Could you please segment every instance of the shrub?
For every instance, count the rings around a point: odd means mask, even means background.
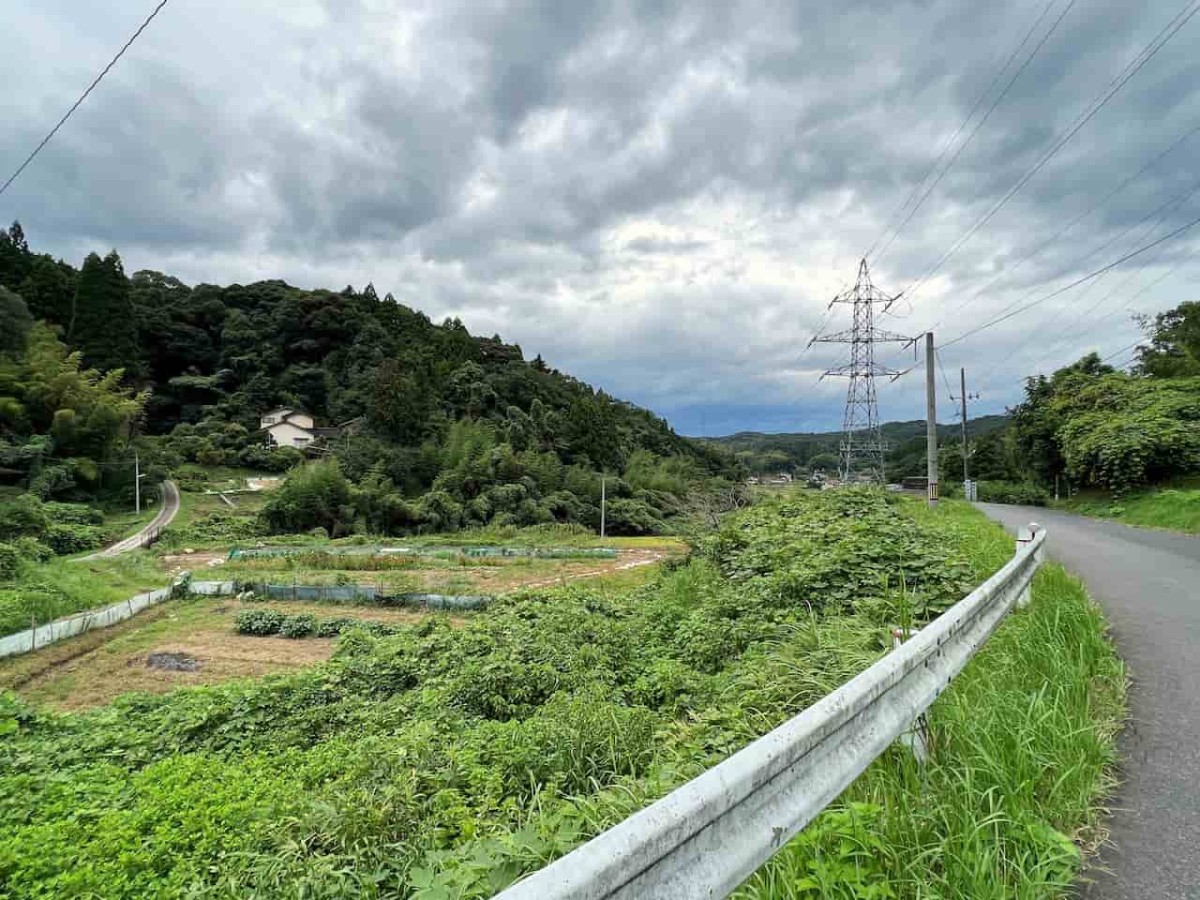
[[[50,525],[50,519],[46,511],[46,506],[36,495],[25,493],[6,503],[0,505],[0,533],[7,539],[25,535],[40,537]]]
[[[617,498],[607,502],[606,523],[608,533],[615,535],[648,535],[661,533],[665,529],[665,525],[657,510],[642,500]]]
[[[1027,483],[996,481],[980,481],[977,488],[979,501],[1008,504],[1022,505],[1045,506],[1050,498],[1049,493],[1038,485]]]
[[[44,542],[58,555],[67,555],[93,549],[103,544],[103,533],[99,527],[91,525],[51,524],[44,535]]]
[[[239,613],[235,621],[235,628],[238,633],[259,636],[266,636],[280,633],[285,617],[283,613],[271,610],[246,610]]]
[[[278,631],[282,636],[290,638],[301,638],[311,636],[317,631],[318,625],[316,617],[310,614],[284,616]]]
[[[84,504],[56,502],[45,502],[43,508],[51,522],[59,524],[86,525],[102,525],[104,521],[104,514],[100,509]]]
[[[53,549],[35,538],[27,536],[23,536],[16,539],[13,543],[22,557],[35,562],[44,563],[50,560],[55,555]]]
[[[330,459],[296,467],[281,486],[272,493],[262,511],[263,522],[270,528],[280,532],[301,533],[322,527],[330,534],[338,536],[349,532],[355,519],[355,511],[352,505],[352,490],[337,461]]]
[[[20,572],[22,561],[22,555],[17,546],[9,543],[0,543],[0,581],[9,581],[15,579]]]
[[[356,620],[351,618],[334,618],[332,619],[324,619],[317,623],[315,630],[315,636],[325,638],[335,637],[342,633],[345,629],[349,628],[356,624]]]

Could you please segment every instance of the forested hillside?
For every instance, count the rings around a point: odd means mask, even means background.
[[[730,436],[708,439],[712,443],[731,451],[754,474],[766,474],[783,471],[790,472],[798,469],[836,471],[838,464],[838,450],[841,432],[767,434],[756,432],[741,432]],[[887,461],[888,476],[892,481],[908,475],[923,475],[926,433],[924,420],[885,423],[880,428],[890,450]],[[1008,421],[1004,415],[989,415],[970,420],[969,427],[973,437],[982,437],[1003,428]],[[960,432],[957,424],[939,424],[939,440],[946,442],[956,440]]]
[[[117,252],[89,255],[80,268],[31,250],[19,225],[0,231],[0,285],[8,290],[3,299],[5,405],[0,411],[0,464],[9,483],[35,489],[45,498],[97,490],[86,462],[102,465],[135,441],[152,464],[165,471],[186,461],[284,471],[300,460],[295,449],[266,450],[258,416],[278,405],[302,406],[323,426],[348,425],[330,447],[336,459],[308,488],[321,494],[294,498],[299,508],[279,517],[295,529],[318,524],[341,531],[357,527],[402,530],[419,527],[453,528],[468,524],[598,520],[599,472],[610,474],[611,524],[618,530],[638,532],[657,530],[695,484],[718,476],[737,477],[740,469],[729,454],[680,437],[658,416],[592,388],[495,337],[473,337],[457,319],[439,324],[373,289],[303,290],[280,281],[191,287],[164,273],[142,271],[127,277]],[[96,398],[84,413],[72,397],[52,398],[36,386],[38,361],[55,353]],[[71,460],[72,477],[51,483],[42,475],[47,459]]]

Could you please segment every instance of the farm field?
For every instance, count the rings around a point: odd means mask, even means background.
[[[236,615],[246,610],[272,610],[289,615],[320,614],[393,624],[413,624],[428,616],[442,616],[459,625],[464,619],[440,613],[338,604],[335,609],[310,603],[270,601],[246,602],[231,598],[195,597],[154,607],[121,624],[53,645],[37,652],[0,661],[0,690],[10,689],[29,702],[65,711],[85,709],[102,705],[129,691],[162,694],[179,688],[298,670],[331,658],[334,639],[315,637],[299,640],[280,637],[261,638],[236,633]],[[183,668],[170,667],[171,661],[182,662]],[[154,664],[165,656],[167,665]]]
[[[10,689],[29,701],[62,710],[78,710],[104,704],[127,692],[165,693],[177,688],[297,670],[331,658],[334,639],[315,637],[295,641],[277,636],[265,639],[235,633],[235,618],[245,610],[271,610],[290,615],[348,618],[391,624],[417,622],[438,612],[365,604],[196,597],[155,607],[126,622],[19,657],[0,661],[0,689]],[[280,555],[234,558],[225,550],[160,551],[132,555],[118,565],[138,573],[142,583],[162,582],[186,570],[198,577],[280,585],[360,585],[386,592],[497,596],[519,590],[555,587],[584,582],[599,591],[629,590],[653,578],[659,561],[682,556],[687,547],[674,538],[636,542],[633,549],[614,549],[609,556],[593,556],[594,549],[562,548],[563,558],[465,555],[459,546],[432,542],[418,555],[380,554],[377,547],[315,543],[274,551]],[[87,562],[65,571],[81,578],[107,577],[114,569],[114,561]],[[182,669],[153,665],[158,654],[181,656],[189,667]],[[462,616],[449,616],[448,621],[461,625]]]
[[[338,603],[246,602],[217,598],[164,604],[142,624],[126,623],[101,642],[0,666],[0,679],[17,691],[0,697],[0,877],[13,896],[348,896],[385,898],[484,897],[711,766],[824,695],[887,651],[896,621],[922,622],[954,602],[1012,555],[1011,540],[965,505],[948,503],[932,513],[917,502],[861,490],[783,496],[732,516],[720,531],[698,539],[689,558],[669,542],[658,549],[680,558],[670,566],[614,567],[654,548],[641,542],[613,560],[488,559],[482,567],[435,554],[432,567],[523,572],[528,580],[481,611],[453,615]],[[944,750],[920,778],[903,752],[891,751],[836,805],[745,888],[745,897],[808,899],[831,871],[861,871],[860,887],[876,896],[916,897],[933,884],[944,897],[1053,897],[1066,888],[1102,827],[1099,804],[1111,781],[1112,738],[1121,717],[1122,674],[1098,614],[1076,583],[1052,569],[1037,581],[1033,611],[1012,618],[933,711]],[[239,616],[272,614],[381,621],[381,628],[343,622],[337,639],[235,634]],[[611,573],[543,584],[543,564],[575,565],[613,565]],[[152,653],[202,662],[195,672],[147,668]],[[1052,663],[1063,690],[1046,695],[1044,674]],[[116,697],[124,684],[143,692]]]

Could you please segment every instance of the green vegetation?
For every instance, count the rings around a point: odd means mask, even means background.
[[[595,586],[529,591],[499,600],[458,627],[434,617],[382,637],[354,627],[339,637],[334,659],[306,672],[176,692],[168,697],[131,696],[88,714],[53,716],[7,698],[0,705],[0,882],[13,897],[104,896],[484,897],[704,770],[827,693],[887,650],[891,625],[934,615],[1011,556],[1011,541],[966,506],[948,503],[933,512],[906,498],[850,490],[784,497],[739,514],[653,583],[623,594]],[[763,896],[806,896],[803,879],[842,875],[889,886],[873,896],[928,896],[921,884],[937,884],[939,897],[1049,896],[1078,863],[1069,839],[1091,821],[1120,707],[1121,674],[1096,613],[1075,583],[1054,571],[1038,579],[1034,606],[1005,625],[961,684],[956,682],[934,712],[938,759],[923,778],[899,751],[887,754],[855,789],[864,805],[835,810],[750,888]],[[321,623],[305,618],[293,630],[316,630]],[[854,863],[858,839],[872,855]]]
[[[1138,362],[1131,372],[1118,372],[1093,353],[1051,375],[1027,379],[1024,401],[1014,409],[1007,441],[1012,459],[1028,478],[1050,488],[1057,477],[1078,487],[1103,490],[1115,499],[1139,489],[1200,473],[1200,364],[1200,304],[1188,302],[1143,322],[1148,341],[1138,349]]]
[[[238,633],[256,636],[266,636],[279,635],[290,638],[320,637],[324,638],[335,637],[352,628],[363,628],[369,634],[377,636],[390,636],[398,633],[406,626],[394,625],[375,620],[340,617],[320,619],[310,614],[287,615],[273,610],[244,610],[238,614],[235,620],[235,628]]]
[[[1094,848],[1103,834],[1099,805],[1113,785],[1114,736],[1123,719],[1124,672],[1105,634],[1104,620],[1079,583],[1057,566],[1046,566],[1034,583],[1034,607],[1011,617],[933,709],[931,716],[933,758],[922,770],[898,747],[882,757],[831,807],[738,893],[740,900],[939,897],[977,900],[1066,896],[1080,864],[1080,845]]]
[[[730,436],[706,439],[710,443],[728,450],[754,475],[771,475],[780,472],[836,471],[838,467],[838,450],[841,432],[781,434],[765,434],[754,432],[742,432]],[[887,476],[890,481],[899,481],[902,477],[925,474],[926,426],[924,421],[886,422],[880,429],[890,448],[887,461]],[[978,462],[990,464],[987,459],[993,446],[992,435],[1001,432],[1007,423],[1007,417],[989,414],[969,421],[973,441],[985,442],[987,448]],[[961,480],[961,454],[952,452],[942,465],[948,480]],[[959,434],[959,425],[938,425],[939,441],[953,445]],[[1003,473],[991,473],[984,477],[1005,478]]]
[[[29,628],[32,623],[41,624],[75,613],[127,600],[135,593],[164,586],[168,579],[148,555],[136,554],[84,562],[55,558],[40,564],[23,555],[14,576],[0,583],[0,636]],[[0,569],[3,569],[4,552],[0,549]]]
[[[1134,526],[1166,529],[1200,534],[1200,487],[1194,482],[1185,481],[1176,486],[1166,486],[1154,489],[1128,492],[1116,498],[1096,492],[1088,492],[1060,502],[1056,506],[1085,515],[1103,518],[1111,518]]]
[[[1047,490],[1038,485],[1027,482],[995,481],[980,481],[977,486],[978,501],[985,502],[1039,506],[1045,506],[1050,502],[1051,496]]]
[[[118,253],[88,256],[80,270],[30,250],[19,224],[0,232],[0,315],[9,346],[0,346],[0,408],[0,464],[10,481],[47,497],[130,490],[132,474],[116,463],[138,448],[151,483],[178,469],[185,489],[207,481],[191,467],[294,473],[290,482],[264,513],[265,529],[301,533],[322,527],[333,538],[352,533],[401,534],[442,532],[471,527],[575,523],[598,528],[602,472],[608,476],[608,528],[613,534],[646,535],[666,532],[686,513],[693,492],[725,498],[744,472],[727,452],[677,436],[661,418],[562,374],[498,338],[472,337],[457,319],[438,324],[368,287],[337,292],[299,290],[279,281],[192,288],[165,274],[143,271],[126,278]],[[296,468],[304,456],[293,447],[268,447],[259,416],[281,406],[309,411],[323,431],[312,453],[330,452],[336,459],[320,466]],[[228,523],[214,516],[209,534]]]

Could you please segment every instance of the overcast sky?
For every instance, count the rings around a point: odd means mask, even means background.
[[[845,381],[816,379],[846,348],[807,344],[833,295],[853,279],[859,258],[878,240],[949,141],[952,155],[1032,49],[1059,23],[871,272],[876,284],[892,294],[912,285],[1012,188],[1182,7],[1182,0],[965,0],[809,2],[386,0],[172,0],[64,129],[0,200],[0,220],[20,219],[33,246],[79,263],[88,250],[119,249],[128,271],[157,268],[193,283],[283,278],[303,287],[374,286],[433,317],[459,316],[474,333],[498,333],[555,366],[657,411],[685,434],[828,429],[840,423]],[[1200,216],[1200,135],[1183,137],[1200,125],[1200,20],[1197,15],[1041,171],[880,325],[907,334],[930,328],[944,342],[1022,299],[1034,300]],[[1053,369],[1094,348],[1107,355],[1137,340],[1130,313],[1156,311],[1190,298],[1200,263],[1200,226],[1111,272],[944,351],[947,375],[966,365],[977,414],[999,411],[1019,397],[1022,376]],[[0,0],[0,82],[5,86],[0,168],[6,178],[148,14],[152,0]],[[882,419],[923,418],[921,372],[879,387]],[[1032,28],[1032,38],[998,81],[1001,65]],[[1117,193],[1114,189],[1181,138],[1177,146]],[[902,367],[912,361],[887,348],[882,355]],[[849,326],[844,307],[827,327]]]

